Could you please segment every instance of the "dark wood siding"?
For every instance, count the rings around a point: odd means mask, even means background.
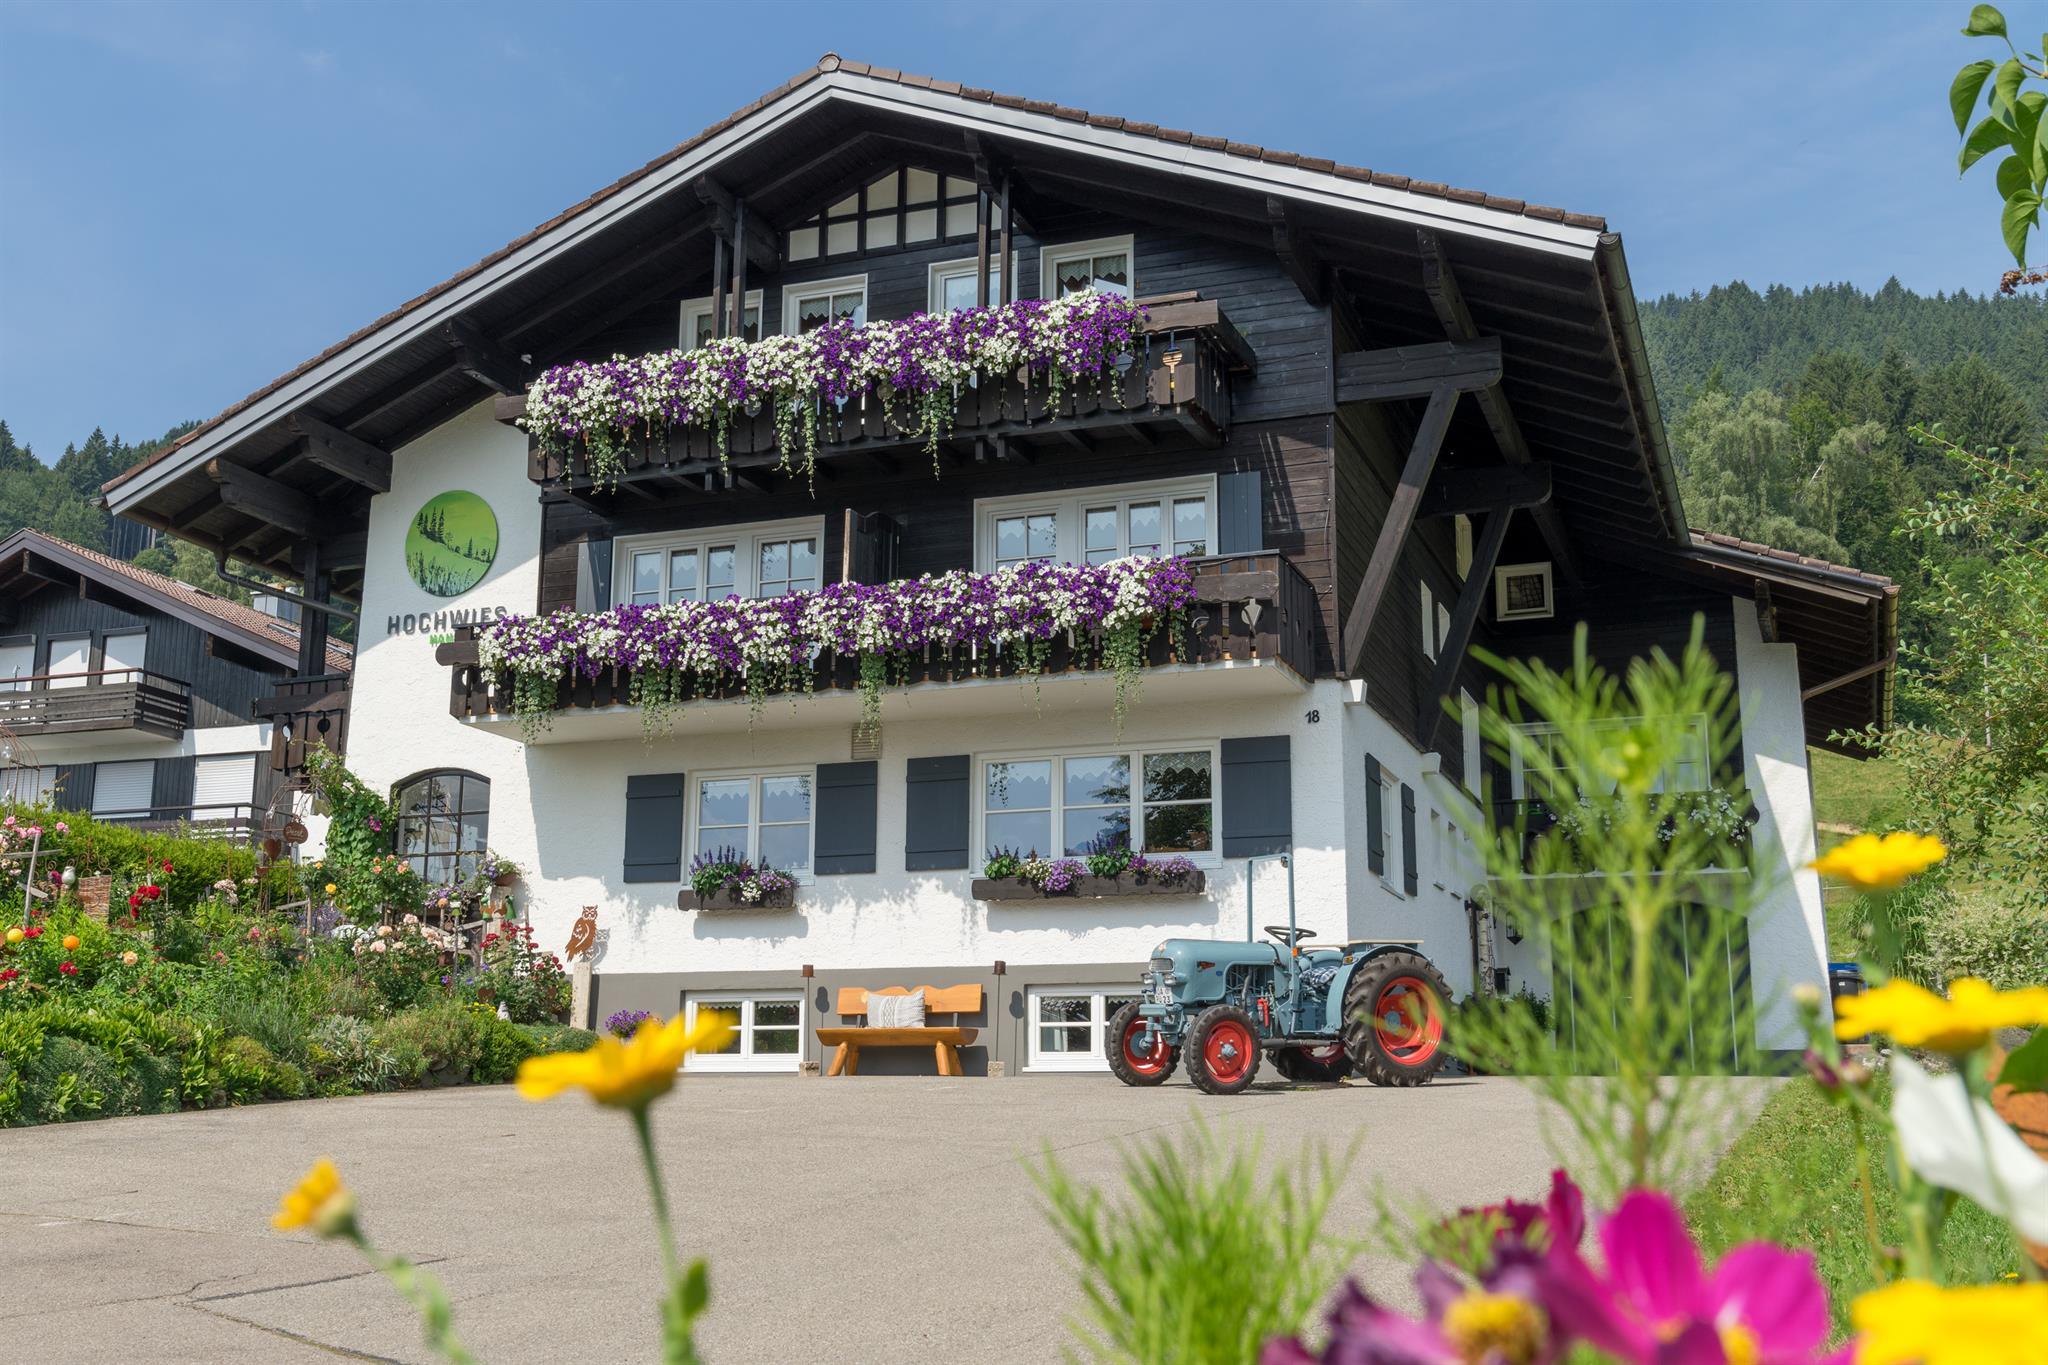
[[[105,635],[136,629],[149,631],[146,666],[150,672],[188,684],[192,695],[192,725],[201,728],[252,723],[254,701],[275,691],[275,679],[289,674],[290,668],[259,659],[242,648],[218,640],[185,621],[80,595],[73,589],[52,586],[21,601],[18,623],[8,628],[9,635],[36,635],[36,672],[48,671],[51,638],[92,633],[91,667],[102,668]]]

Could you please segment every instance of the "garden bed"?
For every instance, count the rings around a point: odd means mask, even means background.
[[[1172,881],[1139,880],[1129,877],[1103,877],[1084,875],[1077,878],[1069,890],[1055,892],[1042,890],[1020,876],[1000,879],[976,878],[971,883],[971,894],[976,900],[992,901],[1092,900],[1158,896],[1193,897],[1206,893],[1206,872],[1197,871]]]

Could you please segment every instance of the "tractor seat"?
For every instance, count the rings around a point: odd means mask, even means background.
[[[1307,928],[1292,928],[1282,925],[1270,925],[1264,927],[1264,932],[1276,938],[1282,945],[1292,947],[1312,937],[1315,931]]]

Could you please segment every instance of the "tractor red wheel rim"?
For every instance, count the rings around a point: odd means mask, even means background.
[[[1388,981],[1379,994],[1374,1009],[1374,1029],[1379,1046],[1396,1064],[1412,1067],[1422,1065],[1434,1055],[1442,1042],[1442,1018],[1435,992],[1421,979],[1411,976],[1399,976]]]
[[[1204,1061],[1211,1075],[1217,1082],[1229,1084],[1244,1078],[1249,1072],[1256,1056],[1256,1041],[1247,1027],[1239,1021],[1226,1019],[1217,1023],[1208,1033],[1203,1044]]]
[[[1126,1028],[1122,1041],[1123,1054],[1126,1065],[1136,1072],[1147,1075],[1159,1074],[1167,1068],[1169,1054],[1163,1032],[1155,1031],[1152,1036],[1154,1045],[1148,1050],[1141,1049],[1140,1043],[1145,1027],[1144,1019],[1135,1019]]]

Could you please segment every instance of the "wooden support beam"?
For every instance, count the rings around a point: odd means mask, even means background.
[[[1427,488],[1417,516],[1427,518],[1461,514],[1471,515],[1547,504],[1552,494],[1551,467],[1545,463],[1529,464],[1506,464],[1490,467],[1440,470]]]
[[[1004,264],[1001,273],[1001,302],[1008,304],[1017,298],[1018,280],[1014,277],[1020,273],[1013,264],[1013,233],[1016,227],[1016,220],[1010,174],[1006,169],[999,180],[999,243],[997,259]]]
[[[1761,638],[1764,643],[1778,643],[1780,639],[1777,613],[1769,582],[1759,578],[1754,581],[1754,600],[1757,613]]]
[[[221,504],[299,536],[312,537],[321,529],[317,504],[310,496],[239,465],[216,458],[205,466],[206,473],[217,484]]]
[[[1419,746],[1425,753],[1434,747],[1435,736],[1446,714],[1444,704],[1454,686],[1486,598],[1491,589],[1494,572],[1513,512],[1511,508],[1489,512],[1475,540],[1471,564],[1454,608],[1446,638],[1438,642],[1436,660],[1429,686],[1418,705],[1417,730]]]
[[[287,418],[288,429],[305,439],[304,456],[312,463],[376,493],[390,492],[393,459],[389,452],[359,438],[312,412],[300,409]],[[523,412],[524,397],[522,392],[520,399]]]
[[[1883,673],[1894,665],[1895,659],[1892,655],[1842,674],[1801,691],[1801,702],[1806,701],[1866,678]]]
[[[713,339],[724,337],[727,318],[726,300],[729,241],[729,233],[723,229],[714,231],[711,300],[712,331]]]
[[[1425,488],[1428,483],[1459,396],[1459,390],[1447,384],[1434,390],[1415,434],[1411,450],[1381,526],[1364,577],[1347,613],[1341,637],[1344,673],[1355,678],[1380,602],[1394,573]]]
[[[746,302],[748,253],[741,245],[745,238],[748,219],[746,199],[742,196],[734,201],[732,230],[733,252],[731,296],[727,303],[729,314],[727,325],[723,330],[725,335],[743,340],[745,333],[744,318]]]
[[[712,208],[720,231],[743,242],[747,258],[764,271],[774,272],[780,264],[780,231],[756,215],[744,215],[737,198],[710,176],[699,176],[692,186],[699,199]]]
[[[1010,158],[1001,150],[972,130],[964,130],[963,137],[972,165],[973,176],[978,188],[994,202],[1002,203],[1001,215],[1015,231],[1033,235],[1032,228],[1011,202],[1010,187],[1014,167]],[[1009,260],[1009,245],[1007,240],[999,260]]]
[[[1266,207],[1272,230],[1274,248],[1280,262],[1307,302],[1316,307],[1323,307],[1330,300],[1329,273],[1320,254],[1309,239],[1306,231],[1287,202],[1277,197],[1267,196]]]
[[[459,368],[473,379],[502,394],[525,391],[524,365],[519,358],[508,353],[487,338],[477,326],[467,318],[455,318],[444,324],[441,330],[443,338],[455,353]]]
[[[1502,369],[1499,338],[1486,338],[1474,341],[1435,343],[1351,353],[1337,357],[1336,397],[1339,404],[1429,397],[1446,388],[1453,393],[1478,391],[1500,383]]]
[[[1425,290],[1448,338],[1455,342],[1475,341],[1479,334],[1441,241],[1430,229],[1418,229],[1417,238],[1422,260]],[[1531,451],[1502,390],[1497,388],[1479,392],[1479,407],[1503,459],[1523,466],[1533,462]],[[1560,576],[1575,585],[1583,579],[1573,548],[1557,509],[1539,504],[1533,515]]]

